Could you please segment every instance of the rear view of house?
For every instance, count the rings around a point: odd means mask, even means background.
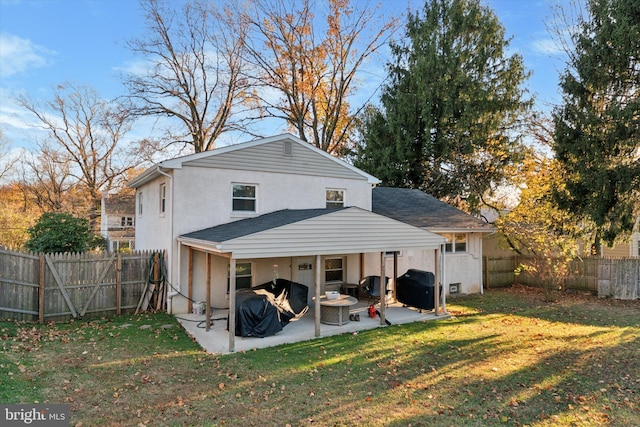
[[[232,302],[235,289],[256,286],[279,277],[307,285],[311,295],[358,283],[362,277],[373,275],[399,276],[410,268],[434,272],[439,283],[452,283],[444,274],[451,273],[458,286],[456,292],[481,292],[481,270],[473,264],[482,257],[476,253],[476,234],[488,231],[476,222],[435,229],[388,212],[389,204],[403,205],[410,193],[385,193],[391,189],[374,188],[380,183],[378,179],[289,134],[283,134],[160,162],[131,181],[128,186],[136,189],[136,248],[141,249],[165,249],[167,253],[170,285],[170,311],[180,314],[191,310],[190,300],[209,301],[213,308],[228,308]],[[443,269],[445,253],[458,256],[457,265]],[[457,273],[467,270],[467,264],[471,265],[469,277]],[[420,210],[413,210],[413,220],[420,215]]]

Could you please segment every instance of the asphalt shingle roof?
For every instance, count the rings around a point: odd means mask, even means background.
[[[182,237],[214,242],[222,242],[264,231],[320,216],[331,212],[335,212],[345,208],[332,208],[324,209],[310,209],[292,210],[288,209],[277,211],[259,216],[240,220],[201,230],[196,231],[182,235]]]
[[[417,189],[396,188],[388,187],[375,187],[372,193],[372,212],[389,217],[423,229],[432,230],[469,230],[473,229],[489,231],[493,227],[479,219],[472,216]]]

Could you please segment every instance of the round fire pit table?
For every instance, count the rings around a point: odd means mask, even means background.
[[[349,322],[349,309],[359,301],[354,297],[342,294],[340,294],[338,298],[332,299],[327,299],[324,295],[320,297],[320,302],[321,322],[326,324],[337,325],[342,325]]]

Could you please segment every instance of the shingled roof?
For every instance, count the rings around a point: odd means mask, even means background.
[[[309,209],[291,210],[287,209],[273,212],[256,217],[248,218],[185,234],[181,237],[214,242],[221,242],[230,240],[294,223],[326,214],[329,212],[335,212],[345,208],[333,208],[331,209]]]
[[[372,212],[421,228],[434,232],[455,232],[462,231],[491,232],[495,230],[491,225],[431,196],[417,189],[412,189],[385,187],[375,187],[372,193]]]

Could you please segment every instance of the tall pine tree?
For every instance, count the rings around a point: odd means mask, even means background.
[[[466,201],[466,207],[473,211],[483,196],[495,186],[503,182],[508,166],[521,160],[522,148],[513,131],[522,115],[532,105],[521,86],[528,76],[520,56],[507,54],[508,43],[504,29],[493,12],[480,4],[480,0],[427,0],[422,15],[409,13],[405,41],[391,45],[392,63],[388,64],[389,76],[381,97],[381,108],[368,108],[363,119],[363,141],[356,154],[354,164],[382,179],[384,185],[417,188],[450,202]]]
[[[555,192],[560,206],[593,221],[596,227],[595,248],[602,240],[611,246],[619,236],[629,236],[640,211],[640,2],[636,0],[588,0],[588,17],[581,20],[572,38],[575,51],[570,53],[566,71],[561,75],[560,86],[563,92],[563,104],[554,111],[555,133],[554,153],[563,168],[565,190]]]

